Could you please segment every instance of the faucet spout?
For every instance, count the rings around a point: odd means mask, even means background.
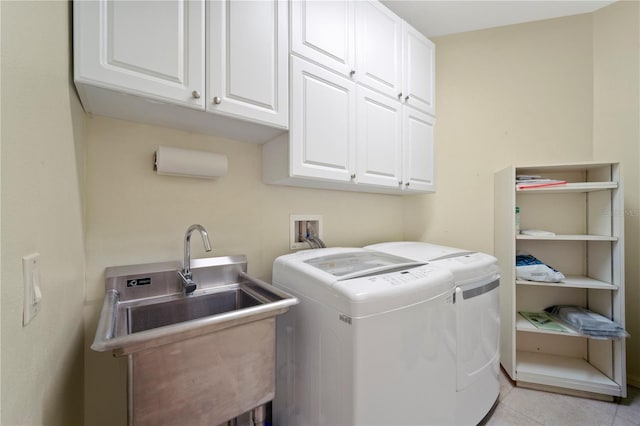
[[[196,288],[196,284],[192,279],[192,275],[190,265],[191,260],[190,249],[190,242],[191,234],[196,230],[200,232],[206,252],[211,252],[211,247],[207,232],[205,228],[198,224],[193,224],[186,230],[184,241],[184,254],[183,269],[179,274],[183,280],[183,284],[186,294],[192,293]]]

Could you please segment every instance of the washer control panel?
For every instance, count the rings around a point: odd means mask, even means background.
[[[372,276],[367,278],[370,282],[375,282],[381,280],[385,281],[392,285],[400,285],[412,282],[426,278],[432,271],[432,269],[427,267],[422,266],[422,267],[413,268],[408,270],[399,271],[390,273]]]

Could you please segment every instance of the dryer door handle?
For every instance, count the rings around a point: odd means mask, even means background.
[[[487,283],[471,288],[463,290],[462,295],[463,299],[467,300],[481,295],[491,291],[499,287],[499,278],[496,279]]]

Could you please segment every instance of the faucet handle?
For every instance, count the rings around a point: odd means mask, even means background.
[[[196,290],[197,286],[195,282],[191,280],[189,280],[189,282],[184,284],[184,291],[186,295],[188,295],[192,293]]]
[[[178,275],[180,276],[182,283],[185,295],[188,295],[192,293],[196,290],[197,286],[195,282],[192,278],[190,273],[184,273],[184,271],[178,271]]]

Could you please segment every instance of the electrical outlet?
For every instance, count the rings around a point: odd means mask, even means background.
[[[290,249],[293,250],[316,248],[312,242],[307,240],[314,236],[322,240],[323,236],[322,215],[290,215]]]
[[[24,291],[23,316],[23,325],[27,325],[37,314],[40,308],[40,302],[42,298],[40,287],[40,255],[38,252],[22,257]]]

